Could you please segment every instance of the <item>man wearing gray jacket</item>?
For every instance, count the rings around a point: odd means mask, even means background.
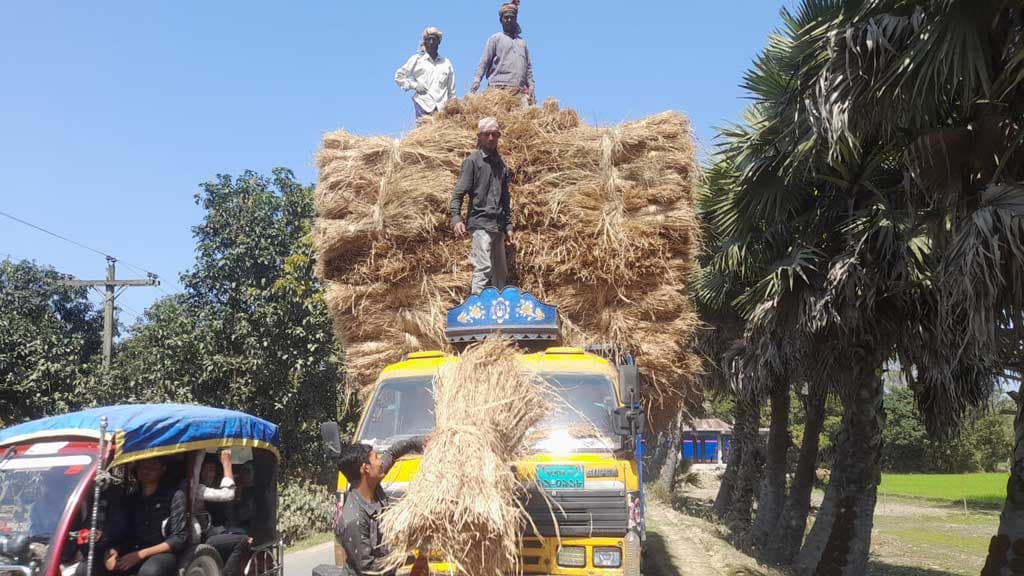
[[[465,159],[450,202],[451,221],[455,232],[460,236],[471,235],[471,262],[474,268],[470,293],[477,295],[487,286],[492,286],[500,290],[504,287],[507,274],[506,263],[505,242],[511,242],[509,175],[507,167],[498,152],[500,128],[496,118],[484,118],[478,122],[478,148]],[[467,195],[469,199],[466,221],[462,220],[462,204]]]
[[[395,443],[378,454],[371,446],[360,443],[353,444],[342,450],[337,462],[338,470],[343,473],[349,485],[335,531],[336,541],[341,544],[345,552],[345,565],[349,576],[362,576],[372,574],[383,576],[395,576],[395,570],[387,570],[388,549],[383,540],[383,533],[380,526],[381,514],[388,506],[390,501],[380,484],[394,464],[405,455],[414,452],[423,453],[426,436],[415,436]]]
[[[487,42],[471,87],[471,92],[476,93],[483,79],[488,79],[488,88],[496,88],[513,91],[523,95],[524,103],[532,104],[536,102],[535,86],[530,56],[525,39],[521,35],[521,29],[517,21],[519,0],[513,0],[502,5],[499,10],[499,17],[503,31],[491,36]]]

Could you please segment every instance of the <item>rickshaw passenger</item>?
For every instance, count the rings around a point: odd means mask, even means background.
[[[196,502],[200,508],[197,512],[201,512],[205,502],[231,502],[235,496],[235,483],[232,466],[230,447],[220,451],[219,462],[208,456],[202,463],[200,474],[199,495],[200,499]]]
[[[236,488],[231,460],[231,449],[225,449],[220,452],[219,460],[208,454],[201,465],[199,482],[195,502],[195,514],[201,518],[205,512],[209,520],[203,528],[206,535],[213,534],[222,529],[225,519],[225,511],[226,505],[235,500]]]
[[[125,537],[113,546],[106,555],[103,567],[106,572],[144,576],[174,576],[177,572],[177,554],[183,550],[187,543],[186,522],[186,496],[183,490],[174,487],[175,483],[165,483],[166,465],[159,458],[140,461],[136,469],[138,489],[126,498],[127,528]]]
[[[249,461],[239,466],[237,478],[235,501],[227,506],[226,513],[225,529],[228,533],[249,535],[254,510],[255,500],[253,490],[254,482],[252,465]]]
[[[219,470],[217,461],[207,458],[201,467],[198,507],[205,507],[207,502],[215,505],[206,508],[211,512],[211,524],[206,543],[216,549],[224,562],[224,576],[237,576],[240,572],[243,558],[249,554],[249,538],[245,533],[239,534],[228,532],[221,523],[223,514],[218,509],[222,503],[233,501],[236,495],[236,486],[233,474],[230,448],[220,452],[220,464],[223,469],[223,475],[219,489],[211,488],[216,482]],[[212,521],[215,516],[218,522]]]
[[[100,574],[103,570],[104,559],[114,543],[120,542],[124,537],[127,519],[125,515],[123,488],[116,486],[109,486],[102,491],[98,508],[97,536],[95,548],[93,574]],[[83,576],[87,575],[88,542],[86,538],[72,546],[66,546],[66,555],[70,563],[76,552],[81,554],[81,560],[76,568],[75,576]],[[91,524],[92,498],[92,489],[90,485],[76,517],[76,522],[72,528],[79,527],[89,528]]]

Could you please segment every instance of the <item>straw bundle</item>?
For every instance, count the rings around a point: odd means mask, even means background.
[[[382,515],[382,527],[385,539],[391,549],[389,560],[395,567],[402,565],[412,550],[431,550],[466,576],[497,576],[515,571],[520,538],[527,516],[520,502],[524,490],[511,466],[522,454],[527,433],[549,410],[541,384],[518,363],[510,345],[499,340],[490,340],[467,350],[458,363],[449,364],[442,368],[434,384],[436,427],[426,445],[419,472],[412,480],[404,497]]]
[[[334,319],[336,336],[346,344],[348,385],[365,389],[383,366],[414,350],[447,348],[443,335],[443,312],[466,299],[470,279],[469,242],[451,233],[447,205],[463,159],[475,148],[477,121],[484,116],[496,116],[502,127],[501,154],[510,168],[515,249],[509,254],[511,281],[560,309],[566,344],[609,343],[634,352],[650,385],[649,408],[674,409],[686,396],[700,364],[690,344],[699,321],[687,297],[688,278],[698,249],[699,227],[694,208],[697,168],[689,121],[676,113],[664,113],[613,127],[586,126],[575,113],[550,100],[541,107],[521,107],[517,96],[491,91],[449,104],[444,113],[428,118],[403,138],[359,137],[340,130],[325,135],[316,159],[319,169],[315,239],[319,254],[318,273],[327,283],[327,300]]]

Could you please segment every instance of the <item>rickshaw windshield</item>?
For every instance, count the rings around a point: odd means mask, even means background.
[[[0,534],[10,537],[27,536],[30,541],[48,543],[53,538],[73,492],[85,479],[94,459],[88,454],[71,454],[66,455],[32,456],[26,455],[10,458],[0,462]]]

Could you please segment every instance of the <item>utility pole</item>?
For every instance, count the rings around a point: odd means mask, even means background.
[[[153,273],[146,279],[117,280],[115,272],[116,259],[110,256],[106,256],[107,264],[106,280],[66,280],[65,284],[74,287],[83,287],[104,288],[103,360],[103,368],[109,368],[111,360],[112,352],[114,321],[114,303],[117,296],[127,287],[150,286],[159,286],[159,280]]]

